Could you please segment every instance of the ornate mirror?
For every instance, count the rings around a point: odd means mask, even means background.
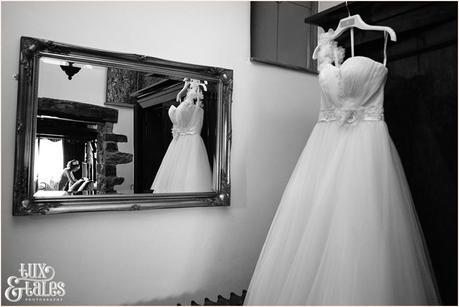
[[[111,52],[70,45],[36,38],[22,37],[20,51],[14,196],[13,215],[25,215],[117,210],[132,210],[202,206],[228,206],[230,202],[230,164],[232,70],[174,62],[146,56]]]

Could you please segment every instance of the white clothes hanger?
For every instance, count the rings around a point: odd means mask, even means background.
[[[334,32],[330,37],[330,40],[333,40],[337,38],[346,30],[350,28],[351,30],[351,56],[354,57],[354,34],[353,29],[354,27],[363,30],[383,31],[389,34],[392,42],[397,40],[395,31],[392,28],[385,26],[369,25],[363,21],[360,15],[356,14],[351,16],[347,4],[346,0],[346,7],[348,11],[348,17],[341,19],[337,27]],[[319,48],[319,44],[314,50],[312,58],[317,60],[317,53]]]
[[[191,86],[199,86],[197,87],[201,86],[205,92],[206,90],[207,92],[207,87],[206,85],[208,84],[206,80],[203,81],[203,82],[200,80],[195,79],[191,79],[191,84],[192,82]]]
[[[181,91],[177,94],[176,99],[177,102],[181,102],[182,101],[182,97],[189,88],[196,87],[202,87],[204,91],[207,91],[207,86],[206,86],[208,83],[205,79],[202,83],[201,80],[196,79],[184,78],[184,86]]]
[[[177,94],[176,99],[177,102],[181,102],[181,98],[184,94],[186,90],[187,90],[190,84],[190,79],[188,78],[184,78],[184,86],[181,91]]]

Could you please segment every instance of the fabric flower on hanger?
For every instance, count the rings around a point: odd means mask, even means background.
[[[337,42],[332,39],[334,33],[334,29],[329,29],[328,31],[318,35],[318,45],[319,47],[317,59],[318,59],[318,69],[321,70],[323,64],[330,64],[334,63],[335,66],[339,67],[341,64],[345,56],[345,48],[338,46]]]

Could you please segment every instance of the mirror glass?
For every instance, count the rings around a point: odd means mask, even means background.
[[[200,80],[184,76],[171,78],[154,71],[136,71],[118,67],[102,66],[81,62],[72,62],[50,57],[41,57],[39,63],[35,144],[34,148],[33,193],[34,198],[60,196],[122,194],[148,194],[198,192],[214,191],[216,174],[213,170],[216,158],[218,85],[216,81]]]

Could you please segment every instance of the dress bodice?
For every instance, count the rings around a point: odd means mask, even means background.
[[[370,58],[361,56],[356,56],[348,58],[341,65],[340,62],[344,56],[344,50],[335,43],[328,42],[327,47],[332,49],[332,52],[319,54],[319,82],[321,89],[321,111],[319,119],[323,121],[332,120],[337,120],[353,122],[357,119],[372,119],[379,120],[383,118],[384,87],[388,71],[385,65]],[[330,55],[342,53],[340,57],[334,57]]]
[[[349,58],[339,67],[329,64],[322,67],[319,76],[319,83],[321,87],[321,110],[337,109],[372,109],[374,110],[383,108],[384,87],[387,74],[387,69],[384,65],[369,58],[358,56]]]
[[[172,132],[174,138],[177,138],[179,136],[200,134],[202,128],[203,122],[203,117],[204,113],[202,108],[194,103],[186,100],[177,107],[172,105],[169,109],[168,113],[171,121],[173,125]]]

